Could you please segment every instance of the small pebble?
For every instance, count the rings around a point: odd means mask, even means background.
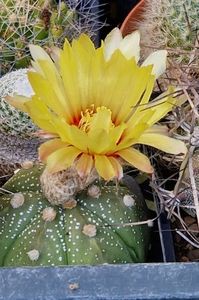
[[[79,289],[79,284],[77,283],[72,283],[68,285],[68,286],[70,290],[75,290]]]

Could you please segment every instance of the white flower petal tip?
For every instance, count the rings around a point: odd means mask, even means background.
[[[140,33],[139,31],[135,31],[130,34],[124,37],[125,38],[121,41],[120,46],[119,48],[123,55],[128,59],[135,58],[136,62],[138,62],[140,57]]]
[[[31,44],[29,44],[29,49],[32,57],[35,61],[38,60],[46,60],[51,62],[51,60],[49,56],[44,49],[43,49],[39,46]]]
[[[156,76],[155,77],[156,79],[164,73],[166,69],[166,68],[167,50],[159,50],[154,52],[149,55],[142,65],[143,66],[153,65],[152,74]]]
[[[109,60],[116,49],[118,49],[121,41],[122,41],[122,34],[119,28],[116,27],[107,35],[104,41],[104,55],[107,61],[108,60]]]
[[[140,35],[139,31],[135,31],[128,35],[123,38],[121,32],[119,28],[114,28],[106,37],[104,43],[104,55],[106,60],[109,60],[114,52],[118,49],[119,49],[124,56],[128,59],[135,58],[135,59],[137,63],[140,57]]]

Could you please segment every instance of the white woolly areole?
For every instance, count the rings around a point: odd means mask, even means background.
[[[31,261],[37,261],[40,255],[38,250],[34,249],[32,251],[31,249],[28,253],[27,251],[27,254]]]
[[[92,224],[87,224],[89,225],[84,225],[83,230],[82,229],[83,234],[84,234],[89,237],[95,237],[97,232],[96,226]]]
[[[12,198],[10,202],[10,203],[13,208],[17,208],[21,207],[24,203],[25,199],[24,200],[24,195],[21,193],[15,193]]]
[[[56,213],[57,214],[54,208],[50,207],[46,207],[42,212],[42,219],[45,221],[49,222],[53,221],[56,217]]]
[[[124,206],[131,207],[135,205],[135,199],[130,195],[125,195],[123,198],[123,203],[126,205]]]
[[[34,164],[33,161],[27,160],[25,160],[22,164],[21,162],[21,167],[24,169],[28,169],[32,168]]]
[[[101,196],[101,191],[99,187],[96,185],[92,185],[88,188],[87,193],[88,195],[93,198],[99,198],[100,194]]]
[[[74,283],[70,283],[68,287],[69,287],[70,290],[75,290],[79,288],[79,284],[75,282]]]

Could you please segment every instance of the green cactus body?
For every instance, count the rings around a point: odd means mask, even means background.
[[[136,222],[147,219],[147,212],[143,208],[136,193],[132,194],[125,186],[120,186],[118,190],[115,186],[109,185],[105,185],[101,182],[95,183],[100,190],[97,198],[88,195],[87,190],[85,190],[76,195],[76,205],[66,208],[59,206],[52,206],[42,193],[39,178],[44,167],[35,167],[28,170],[21,170],[6,183],[3,188],[13,193],[1,196],[0,201],[0,266],[14,266],[71,265],[86,264],[121,263],[142,262],[146,259],[146,255],[149,244],[149,235],[150,231],[148,225],[130,226],[121,226],[126,223]],[[135,203],[131,205],[127,205],[124,201],[124,196],[130,194],[130,199],[134,198]],[[44,212],[47,210],[54,211],[50,220],[44,217]],[[24,199],[23,203],[18,202],[18,206],[13,204],[13,197],[18,197]]]
[[[87,33],[91,36],[96,34],[96,28],[99,28],[101,25],[96,16],[95,16],[88,10],[86,11],[83,4],[80,5],[80,0],[76,1],[68,1],[68,5],[65,0],[57,4],[56,0],[0,0],[0,75],[3,75],[11,70],[28,67],[31,59],[28,46],[30,44],[35,44],[46,47],[47,49],[52,46],[61,46],[66,38],[70,40],[83,32]],[[92,5],[92,0],[88,2]],[[79,20],[79,16],[81,16],[81,21]],[[77,6],[80,7],[78,12]]]

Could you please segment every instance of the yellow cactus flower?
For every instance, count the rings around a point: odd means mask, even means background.
[[[37,46],[30,46],[31,53],[34,60],[32,64],[34,70],[28,71],[28,77],[35,94],[30,99],[18,96],[9,99],[10,103],[28,113],[34,121],[50,139],[40,146],[39,153],[40,159],[46,163],[49,172],[56,172],[66,169],[72,165],[75,166],[80,176],[87,176],[94,166],[99,175],[107,181],[115,177],[120,179],[123,175],[123,164],[127,163],[147,173],[152,173],[153,169],[148,158],[133,146],[137,144],[143,144],[152,146],[169,153],[177,154],[186,152],[186,148],[183,142],[170,138],[165,128],[154,124],[169,112],[176,103],[176,98],[171,96],[175,89],[171,88],[157,99],[148,104],[154,85],[155,79],[165,68],[166,55],[165,51],[154,54],[141,66],[137,64],[139,53],[139,33],[135,33],[122,39],[118,34],[119,30],[115,28],[100,47],[96,49],[88,36],[84,34],[70,44],[66,39],[63,50],[56,49],[53,57],[54,62],[43,49]]]

